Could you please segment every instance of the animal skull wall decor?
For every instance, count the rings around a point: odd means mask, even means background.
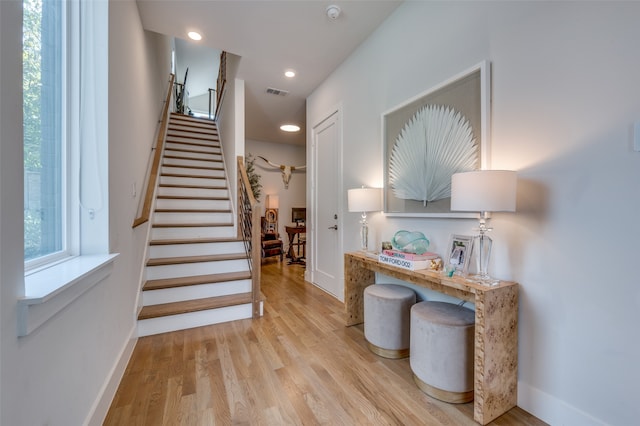
[[[271,162],[265,158],[261,156],[256,156],[263,160],[270,165],[281,170],[282,177],[285,189],[288,189],[289,184],[291,177],[293,171],[298,170],[302,170],[306,169],[306,165],[299,166],[281,165]]]

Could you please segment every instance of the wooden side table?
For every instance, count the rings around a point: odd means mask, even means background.
[[[474,371],[474,419],[483,426],[517,405],[518,296],[518,283],[501,281],[498,285],[489,287],[473,282],[461,277],[445,277],[437,272],[425,270],[412,271],[381,263],[361,252],[344,254],[345,273],[344,298],[345,302],[346,326],[363,323],[363,292],[366,287],[375,283],[376,272],[443,293],[475,304]]]
[[[306,233],[306,226],[285,226],[289,241],[289,245],[287,255],[290,259],[289,264],[300,264],[305,265],[305,247],[306,241],[300,241],[300,234]],[[299,257],[301,245],[303,250],[303,255]],[[296,254],[296,250],[294,250],[294,246],[297,250],[297,256]]]

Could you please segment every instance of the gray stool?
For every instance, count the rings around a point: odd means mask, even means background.
[[[471,310],[454,304],[441,302],[421,302],[414,305],[411,310],[411,321],[410,364],[416,384],[425,393],[437,399],[451,403],[464,403],[472,401],[474,397],[474,345],[475,313]]]
[[[416,301],[416,293],[411,289],[402,285],[390,284],[375,284],[364,288],[364,334],[370,350],[377,355],[387,358],[404,358],[409,355],[410,339],[410,313],[411,307]]]

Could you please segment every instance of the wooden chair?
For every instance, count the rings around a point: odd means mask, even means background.
[[[263,259],[268,257],[275,256],[279,256],[281,262],[283,259],[283,243],[279,236],[277,232],[266,232],[266,221],[263,216],[261,219],[262,230],[261,237],[261,251]]]

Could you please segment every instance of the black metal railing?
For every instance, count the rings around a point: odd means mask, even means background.
[[[260,244],[261,234],[260,230],[261,208],[253,194],[246,171],[244,160],[242,156],[237,156],[238,180],[237,220],[238,228],[238,237],[243,240],[249,263],[252,279],[252,290],[253,318],[260,318],[260,310],[261,294],[260,285],[261,273],[260,269],[261,259],[261,249]]]

